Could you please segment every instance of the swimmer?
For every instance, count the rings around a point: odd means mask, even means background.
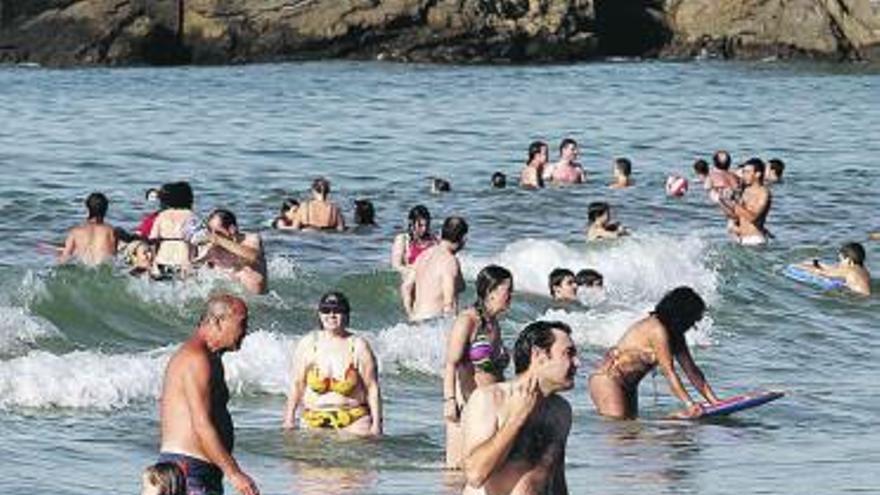
[[[439,242],[431,230],[431,216],[429,211],[424,205],[417,205],[409,211],[407,232],[398,234],[394,240],[391,253],[391,264],[394,269],[402,273],[411,267],[422,253]]]
[[[290,390],[284,411],[283,424],[284,429],[297,429],[296,412],[302,406],[300,425],[306,428],[331,430],[358,436],[380,436],[383,431],[382,401],[375,356],[367,340],[350,332],[348,328],[350,321],[350,306],[346,297],[338,292],[328,292],[321,297],[317,310],[320,327],[299,339],[293,358],[294,366]]]
[[[615,346],[610,348],[589,378],[589,395],[599,415],[620,419],[630,419],[638,416],[638,385],[645,376],[658,366],[667,379],[673,394],[685,404],[687,417],[697,417],[702,414],[702,407],[692,400],[676,372],[674,361],[677,361],[692,384],[706,400],[713,404],[719,401],[700,369],[693,360],[685,340],[685,333],[697,322],[703,318],[705,307],[704,300],[689,287],[679,287],[667,293],[648,316],[632,325]]]
[[[505,268],[490,264],[479,272],[475,284],[477,299],[472,307],[464,310],[457,317],[448,337],[445,370],[443,385],[444,413],[446,424],[446,468],[460,470],[462,441],[459,421],[461,412],[468,399],[476,388],[504,381],[504,371],[511,359],[503,344],[498,317],[509,308],[513,289],[512,274]]]
[[[160,462],[146,468],[142,475],[142,486],[141,495],[187,495],[186,479],[184,474],[180,467],[175,463],[171,462]]]
[[[769,184],[778,183],[782,182],[782,178],[785,167],[785,163],[781,159],[773,158],[767,161],[767,172],[765,182]]]
[[[528,151],[528,160],[521,172],[520,181],[520,186],[523,188],[535,189],[544,187],[544,179],[543,177],[544,169],[547,165],[549,160],[549,148],[547,144],[541,141],[535,141],[530,144]]]
[[[87,220],[82,224],[74,227],[69,231],[63,247],[58,256],[58,262],[62,264],[75,259],[88,266],[96,266],[111,261],[116,254],[117,246],[117,238],[114,228],[104,222],[108,207],[108,200],[101,192],[90,193],[85,202],[87,213]]]
[[[704,184],[709,193],[710,198],[716,203],[723,198],[729,198],[740,190],[740,178],[729,170],[732,162],[731,156],[727,151],[719,150],[713,156],[713,164],[714,168],[708,173],[707,179]]]
[[[858,294],[867,296],[871,295],[871,283],[870,274],[864,265],[866,256],[865,248],[859,243],[852,242],[843,245],[839,251],[839,263],[835,265],[824,265],[815,260],[810,263],[805,263],[801,265],[805,270],[827,278],[845,281],[847,288]]]
[[[626,158],[617,158],[614,162],[612,170],[614,178],[614,182],[609,185],[609,188],[616,189],[622,189],[630,187],[634,185],[633,179],[631,179],[632,165],[630,160]]]
[[[354,212],[354,222],[356,226],[375,226],[375,209],[373,204],[370,200],[362,199],[356,199],[354,202],[355,207]]]
[[[456,255],[465,245],[469,225],[463,218],[454,216],[446,219],[442,228],[440,242],[420,255],[410,271],[406,271],[401,289],[404,308],[410,320],[415,321],[446,315],[455,315],[458,310],[458,295],[465,289],[459,261]]]
[[[256,294],[262,294],[266,292],[267,286],[267,274],[266,265],[261,236],[255,233],[243,233],[239,229],[235,215],[230,211],[223,209],[217,209],[210,214],[207,220],[207,227],[209,232],[208,243],[197,260],[213,269],[225,271],[231,274],[232,278],[240,283],[250,292]]]
[[[320,176],[313,181],[311,190],[312,199],[301,204],[294,219],[292,229],[311,229],[345,231],[345,222],[338,206],[329,200],[330,188],[330,181]]]
[[[279,216],[274,219],[271,226],[275,229],[284,230],[296,230],[294,224],[300,204],[296,199],[289,198],[284,200],[280,208]]]
[[[550,295],[554,301],[561,302],[573,302],[577,301],[578,286],[575,275],[571,270],[560,268],[556,268],[550,272],[548,282]]]
[[[506,188],[506,184],[507,182],[505,174],[499,171],[497,171],[492,174],[491,179],[491,183],[493,188],[501,189]]]
[[[562,140],[559,148],[560,152],[560,158],[556,163],[544,169],[544,181],[550,180],[553,184],[578,184],[586,182],[586,175],[582,166],[576,162],[579,152],[578,144],[574,139],[566,138]]]
[[[582,269],[576,274],[575,278],[577,285],[587,288],[600,289],[604,288],[604,279],[601,273],[592,269]]]
[[[765,167],[764,162],[758,158],[751,158],[742,167],[743,182],[746,186],[740,199],[736,200],[719,198],[719,204],[723,212],[730,220],[728,230],[737,242],[746,246],[756,246],[766,244],[769,233],[764,226],[772,204],[772,197],[769,189],[763,182]]]
[[[711,189],[711,181],[708,180],[709,172],[709,167],[707,162],[703,159],[697,159],[693,165],[693,169],[695,176],[696,180],[703,184],[706,189]]]
[[[515,378],[511,381],[488,385],[475,390],[464,409],[461,421],[464,443],[463,471],[467,482],[462,495],[532,495],[543,494],[568,495],[565,473],[565,450],[572,422],[572,406],[558,392],[572,389],[579,364],[576,348],[571,338],[571,327],[561,322],[537,321],[526,326],[517,339],[514,350]]]
[[[589,204],[588,209],[588,226],[586,234],[588,241],[592,241],[604,239],[615,239],[628,234],[627,230],[619,224],[611,221],[611,214],[610,205],[605,202],[594,202]]]
[[[451,191],[451,187],[450,182],[444,179],[440,178],[433,178],[431,184],[431,194],[439,194]]]
[[[160,190],[160,197],[163,207],[154,220],[148,238],[156,243],[155,263],[163,273],[171,273],[175,272],[185,275],[190,271],[195,250],[192,244],[192,237],[200,222],[192,210],[194,198],[192,189],[188,181],[164,184]]]

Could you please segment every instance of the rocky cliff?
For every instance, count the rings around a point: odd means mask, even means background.
[[[329,57],[374,58],[407,61],[473,62],[561,61],[587,59],[610,55],[686,57],[709,54],[725,57],[808,56],[835,58],[872,58],[880,41],[880,0],[0,0],[0,61],[34,62],[46,65],[109,64],[232,63]]]

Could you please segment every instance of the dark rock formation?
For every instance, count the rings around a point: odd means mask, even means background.
[[[588,59],[607,55],[685,57],[705,55],[732,58],[810,56],[844,59],[863,59],[875,56],[880,45],[880,0],[0,0],[0,61],[35,62],[47,65],[110,64],[232,63],[333,57],[372,58],[406,61],[475,62],[563,61]]]

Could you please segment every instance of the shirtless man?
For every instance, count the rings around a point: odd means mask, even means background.
[[[223,493],[222,479],[224,474],[237,491],[244,495],[258,495],[259,491],[254,481],[242,471],[232,454],[234,439],[234,426],[227,407],[229,397],[221,357],[224,352],[238,350],[247,331],[248,311],[244,301],[229,295],[216,295],[209,300],[205,311],[194,333],[171,358],[166,369],[160,402],[161,444],[158,462],[171,462],[179,465],[187,477],[187,495],[217,495]]]
[[[235,215],[230,211],[223,209],[217,209],[208,217],[207,226],[210,233],[208,238],[209,242],[205,253],[198,259],[212,268],[230,271],[233,279],[239,282],[249,291],[255,294],[262,294],[266,292],[267,284],[267,275],[266,264],[260,234],[247,234],[239,231]]]
[[[539,141],[535,141],[530,144],[528,152],[528,160],[520,175],[520,185],[522,188],[535,189],[544,187],[543,171],[549,160],[549,149],[546,143]]]
[[[815,260],[811,263],[806,263],[801,266],[809,271],[825,277],[844,281],[848,289],[858,294],[869,296],[871,292],[871,283],[870,274],[864,265],[866,256],[865,248],[859,243],[846,243],[839,249],[839,263],[835,265],[824,265]]]
[[[765,221],[771,207],[772,199],[769,188],[764,185],[763,180],[765,165],[763,161],[757,158],[751,158],[742,167],[743,182],[746,186],[739,200],[719,198],[719,204],[722,210],[730,220],[729,231],[740,244],[753,246],[766,244],[768,233],[765,227]]]
[[[570,327],[561,322],[538,321],[530,324],[521,332],[515,344],[514,359],[517,376],[514,380],[485,386],[475,390],[464,409],[462,419],[464,446],[463,468],[467,483],[462,495],[536,495],[543,494],[566,495],[568,491],[564,469],[566,444],[572,421],[572,406],[556,392],[572,389],[579,362]]]
[[[85,205],[88,211],[88,216],[86,222],[71,229],[61,250],[58,259],[59,263],[65,263],[72,258],[76,258],[85,265],[95,266],[112,260],[116,253],[117,245],[117,238],[113,227],[103,222],[108,208],[108,199],[101,193],[96,192],[89,195],[86,200]]]
[[[708,174],[708,176],[704,183],[705,188],[709,191],[709,195],[712,200],[716,202],[723,198],[729,199],[734,192],[739,190],[740,186],[740,178],[735,174],[729,170],[731,165],[732,160],[730,154],[724,150],[719,150],[713,156],[713,163],[714,167]]]
[[[560,145],[560,157],[559,161],[551,166],[545,168],[544,175],[544,180],[549,180],[555,184],[578,184],[586,182],[586,175],[582,166],[576,162],[579,152],[577,143],[574,139],[568,138],[564,138]]]
[[[413,265],[413,269],[406,272],[401,288],[401,294],[405,310],[411,321],[422,320],[443,315],[456,315],[458,307],[458,294],[463,290],[464,284],[458,259],[455,254],[464,247],[468,226],[464,218],[453,216],[446,219],[443,225],[440,242],[422,253]]]

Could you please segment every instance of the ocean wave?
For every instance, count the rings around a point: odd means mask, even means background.
[[[60,331],[49,321],[41,317],[32,314],[24,308],[0,306],[0,355],[7,355],[17,353],[27,348],[29,344],[35,344],[39,339],[61,335]]]

